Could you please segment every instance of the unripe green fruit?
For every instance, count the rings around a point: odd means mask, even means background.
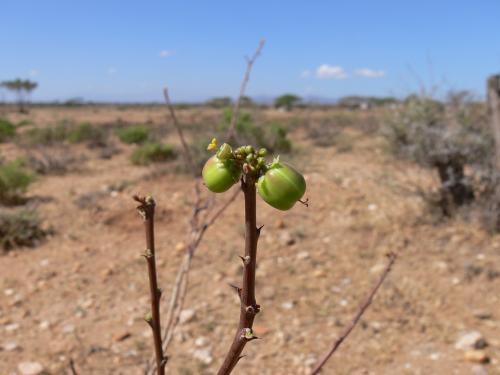
[[[226,191],[238,181],[241,174],[241,170],[235,162],[234,160],[221,160],[216,156],[212,156],[205,164],[202,171],[203,180],[209,190],[216,193],[221,193]]]
[[[263,200],[273,207],[282,210],[288,210],[294,206],[296,202],[302,198],[306,189],[306,183],[304,177],[292,167],[284,163],[279,162],[275,162],[267,171],[264,175],[259,178],[257,184],[257,191]]]

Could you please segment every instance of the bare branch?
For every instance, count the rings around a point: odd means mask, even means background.
[[[245,73],[242,82],[241,82],[239,95],[235,103],[231,119],[230,125],[227,132],[226,137],[227,141],[231,143],[236,140],[236,124],[239,114],[239,110],[242,98],[245,92],[247,83],[248,83],[253,66],[256,60],[260,55],[263,48],[265,44],[265,39],[261,39],[257,48],[251,58],[246,57],[246,61],[247,65]]]
[[[188,145],[185,139],[182,128],[177,118],[172,104],[169,95],[168,89],[166,86],[163,91],[165,101],[167,106],[175,128],[176,128],[183,150],[184,157],[188,166],[191,171],[195,171],[195,168],[190,150]]]
[[[323,367],[330,358],[336,351],[353,330],[372,302],[375,295],[383,283],[390,272],[397,258],[398,254],[392,251],[391,253],[387,254],[388,262],[380,277],[376,283],[365,298],[352,320],[335,340],[330,348],[317,363],[311,373],[311,375],[316,375],[320,373]]]

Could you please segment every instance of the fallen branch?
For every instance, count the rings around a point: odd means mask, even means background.
[[[365,298],[352,320],[335,340],[330,348],[317,363],[311,373],[311,375],[316,375],[320,373],[323,367],[330,358],[337,350],[343,342],[350,334],[366,311],[371,304],[375,295],[383,283],[390,272],[397,258],[397,253],[391,251],[387,256],[388,262],[380,277],[376,283]]]

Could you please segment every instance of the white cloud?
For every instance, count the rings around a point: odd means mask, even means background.
[[[31,69],[29,72],[29,76],[34,77],[38,76],[39,73],[37,69]]]
[[[117,73],[117,69],[114,67],[109,67],[107,71],[107,72],[109,75],[113,75]]]
[[[175,53],[175,51],[169,50],[163,50],[161,51],[160,51],[159,55],[161,58],[165,58],[173,56]]]
[[[309,70],[305,70],[301,73],[300,77],[302,78],[306,78],[310,76],[311,75],[311,71]]]
[[[320,79],[344,79],[348,77],[347,73],[345,71],[342,67],[338,66],[334,66],[326,64],[322,64],[317,68],[316,73],[316,77]]]
[[[375,70],[367,68],[360,68],[362,69],[357,69],[355,72],[356,75],[364,77],[372,78],[376,78],[385,76],[385,71],[381,70]]]

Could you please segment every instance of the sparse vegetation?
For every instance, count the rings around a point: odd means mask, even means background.
[[[426,97],[410,96],[390,120],[384,132],[389,142],[390,149],[397,155],[413,160],[422,165],[435,168],[442,184],[440,190],[438,199],[431,200],[440,206],[444,215],[451,216],[459,207],[473,202],[477,191],[480,186],[473,181],[478,180],[477,176],[492,176],[491,167],[491,156],[493,152],[493,142],[489,127],[481,110],[475,104],[468,93],[461,92],[450,94],[447,101],[443,103]],[[483,187],[481,187],[483,198],[486,190],[492,192],[496,189]],[[495,181],[494,178],[481,179],[482,183]],[[488,199],[492,199],[497,195],[493,194]],[[468,166],[469,172],[465,173]]]
[[[141,144],[147,141],[150,137],[150,130],[146,126],[140,125],[135,125],[137,126],[132,126],[121,129],[117,132],[118,136],[123,143],[130,144]]]
[[[157,143],[145,143],[137,148],[131,155],[131,160],[134,165],[140,165],[144,166],[152,163],[163,162],[175,159],[176,158],[176,154],[174,150],[171,146],[163,144]]]
[[[25,169],[22,161],[20,160],[4,163],[0,165],[0,202],[7,204],[16,204],[22,201],[22,195],[26,190],[29,185],[33,182],[34,176]]]
[[[11,211],[0,210],[0,247],[6,252],[18,247],[34,247],[48,235],[50,232],[42,228],[41,221],[36,213],[33,211],[22,209],[21,210]]]
[[[0,143],[4,142],[10,139],[15,135],[16,131],[16,127],[10,122],[4,119],[0,119]]]
[[[69,129],[66,137],[69,142],[74,143],[88,142],[91,145],[99,145],[104,144],[105,139],[106,135],[105,131],[97,126],[94,126],[88,123],[83,123]]]
[[[288,136],[288,130],[283,124],[276,122],[265,123],[261,125],[257,125],[254,121],[250,113],[246,112],[242,112],[236,124],[236,128],[239,138],[242,142],[256,145],[258,147],[262,147],[267,149],[271,152],[282,153],[290,152],[292,148],[292,144]],[[232,109],[228,108],[224,111],[223,117],[224,116],[221,129],[223,133],[228,127],[230,123],[232,115]]]
[[[49,127],[32,128],[27,131],[24,138],[31,145],[51,145],[55,143],[62,142],[66,139],[68,132],[66,124],[58,124],[60,125],[48,126]]]

